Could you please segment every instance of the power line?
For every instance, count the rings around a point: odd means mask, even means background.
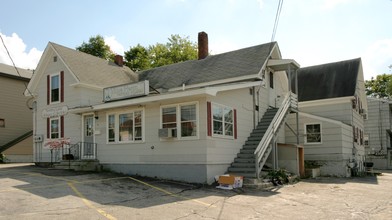
[[[271,38],[271,42],[273,42],[274,41],[277,29],[280,16],[283,4],[283,0],[279,0],[278,7],[276,13],[276,14],[273,30]]]
[[[22,77],[12,58],[6,45],[1,34],[0,33],[0,37],[3,45],[13,65],[13,66],[15,69],[17,73],[20,77]],[[33,95],[29,89],[28,88],[27,84],[25,82],[24,85],[29,94],[33,97]]]
[[[279,0],[278,5],[278,7],[276,13],[274,25],[272,34],[271,39],[271,40],[269,51],[269,55],[272,52],[273,44],[272,42],[274,41],[278,25],[279,19],[283,4],[283,0]]]

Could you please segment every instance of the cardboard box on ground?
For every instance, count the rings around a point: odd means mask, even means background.
[[[219,184],[216,188],[225,189],[231,189],[238,188],[242,188],[243,184],[243,177],[234,175],[227,174],[225,175],[220,175],[219,177],[215,177]]]

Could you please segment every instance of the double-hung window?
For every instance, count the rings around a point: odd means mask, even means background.
[[[58,74],[51,76],[50,85],[50,97],[51,103],[55,102],[59,102],[60,100],[60,78]]]
[[[318,143],[322,143],[321,125],[320,123],[317,123],[313,124],[305,124],[305,143],[310,144]]]
[[[161,128],[170,128],[177,129],[177,138],[194,138],[198,136],[198,127],[197,129],[198,119],[197,110],[198,108],[197,103],[183,103],[185,104],[180,104],[161,107]]]
[[[47,102],[48,106],[50,104],[64,102],[64,71],[62,71],[60,72],[55,74],[49,75],[47,75]]]
[[[213,130],[213,136],[218,136],[234,138],[234,109],[226,106],[220,105],[214,103],[213,105],[212,103],[212,116],[213,124],[212,122]]]
[[[107,119],[107,143],[119,143],[134,142],[138,142],[143,141],[143,110],[137,110],[128,112],[108,114]]]
[[[50,121],[50,139],[56,139],[60,138],[60,122],[59,118],[51,118]]]

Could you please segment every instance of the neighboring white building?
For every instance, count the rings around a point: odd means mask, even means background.
[[[392,140],[391,142],[392,134],[392,120],[392,104],[390,100],[384,99],[379,99],[368,97],[367,99],[368,107],[367,120],[365,120],[365,132],[364,139],[365,147],[366,151],[367,161],[374,163],[374,168],[381,169],[392,169]]]
[[[103,59],[49,42],[37,66],[37,68],[28,86],[29,91],[32,93],[35,102],[33,111],[34,131],[34,162],[39,163],[55,162],[61,159],[60,152],[55,151],[53,155],[44,142],[51,139],[70,138],[72,144],[76,144],[80,142],[86,141],[82,135],[86,129],[83,126],[83,116],[71,113],[82,108],[89,108],[93,105],[101,103],[103,99],[102,93],[102,89],[109,86],[133,82],[137,81],[137,76],[129,68],[121,66]],[[29,92],[24,95],[31,96]]]
[[[33,72],[29,70],[18,68],[18,73],[13,66],[2,64],[0,64],[0,93],[2,96],[0,100],[0,152],[6,156],[7,162],[32,162],[33,149],[32,142],[32,132],[33,128],[31,104],[33,104],[23,94],[29,81],[32,76]]]
[[[321,175],[348,176],[364,171],[365,152],[364,145],[364,117],[367,110],[367,107],[361,58],[355,59],[302,68],[298,72],[298,92],[299,108],[300,112],[299,117],[299,131],[300,143],[304,145],[305,158],[305,162],[321,166]],[[295,118],[290,115],[287,123],[290,125],[286,129],[286,134],[287,142],[295,142],[296,138],[290,130],[290,127],[294,127]]]
[[[300,67],[294,60],[282,60],[277,43],[274,42],[211,56],[202,55],[200,59],[165,66],[135,73],[123,66],[120,58],[116,64],[52,43],[47,46],[29,86],[37,103],[35,111],[35,136],[40,136],[47,141],[63,137],[70,138],[72,143],[80,147],[80,159],[97,159],[104,168],[123,173],[171,179],[191,182],[212,183],[215,176],[229,171],[255,177],[258,176],[270,152],[274,152],[272,143],[285,143],[284,129],[278,129],[291,108],[290,103],[296,98],[289,91],[289,86],[286,70],[294,71]],[[44,147],[45,141],[35,143],[34,151],[36,163],[58,161],[59,151],[51,151]],[[265,138],[257,132],[257,125],[269,109],[276,109],[271,116],[272,122],[267,125]],[[296,153],[283,163],[297,173],[299,167]],[[245,161],[233,163],[235,157]],[[253,150],[242,149],[245,144]],[[205,45],[198,46],[208,52]],[[245,169],[235,167],[245,165]]]

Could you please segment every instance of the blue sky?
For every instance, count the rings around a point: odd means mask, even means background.
[[[10,51],[17,66],[34,70],[41,55],[49,41],[73,48],[97,34],[104,36],[107,43],[116,52],[120,54],[139,43],[145,46],[157,43],[165,43],[172,33],[185,37],[189,36],[192,41],[196,42],[198,32],[205,31],[209,36],[209,49],[212,54],[216,54],[268,42],[270,41],[278,2],[277,0],[150,0],[143,1],[121,0],[110,1],[96,0],[41,0],[37,1],[25,0],[14,0],[1,2],[2,13],[0,13],[0,33]],[[361,57],[364,67],[365,79],[384,73],[392,73],[388,66],[392,64],[392,30],[390,26],[392,19],[392,0],[284,0],[275,39],[278,43],[283,57],[295,59],[302,67]],[[11,64],[2,45],[0,45],[0,63]]]

